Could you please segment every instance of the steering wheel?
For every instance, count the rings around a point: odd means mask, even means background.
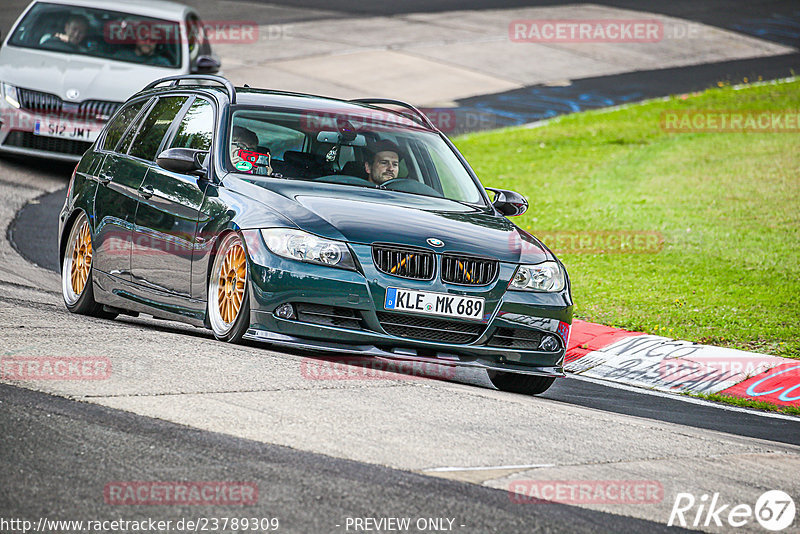
[[[347,175],[325,175],[313,179],[313,181],[332,183],[338,184],[377,187],[371,182],[363,178]]]
[[[443,194],[435,189],[423,183],[411,178],[395,178],[385,182],[379,186],[381,189],[409,193],[438,197],[443,197]]]
[[[378,187],[382,189],[386,189],[386,185],[394,183],[399,182],[403,180],[407,180],[409,178],[403,178],[397,177],[399,178],[394,178],[386,181],[379,185]]]

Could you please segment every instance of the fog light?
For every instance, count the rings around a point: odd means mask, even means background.
[[[296,319],[295,311],[293,305],[288,303],[284,303],[276,308],[274,313],[278,317],[284,319]]]
[[[539,348],[544,351],[551,352],[557,351],[559,347],[559,343],[556,337],[551,335],[544,335],[539,344]]]

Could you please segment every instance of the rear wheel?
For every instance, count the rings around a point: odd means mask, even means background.
[[[81,213],[75,220],[70,228],[68,240],[65,248],[61,274],[62,282],[62,294],[65,304],[69,311],[79,314],[108,318],[114,318],[117,313],[104,312],[101,304],[96,302],[93,295],[92,272],[93,246],[91,236],[91,230],[85,213]]]
[[[250,311],[248,289],[249,272],[246,251],[241,237],[235,233],[229,233],[222,237],[214,258],[208,286],[208,321],[216,338],[228,342],[239,342],[249,327]]]
[[[488,374],[491,381],[497,388],[503,391],[533,395],[540,394],[546,391],[555,381],[555,377],[531,375],[490,370]]]

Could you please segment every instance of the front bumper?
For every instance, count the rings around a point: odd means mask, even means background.
[[[285,335],[258,329],[250,328],[244,336],[245,339],[298,349],[318,351],[325,353],[348,354],[438,365],[475,368],[479,369],[503,371],[525,374],[561,377],[565,376],[562,364],[551,366],[519,365],[508,361],[504,362],[485,357],[470,357],[448,352],[437,352],[433,355],[425,356],[420,354],[413,348],[382,349],[373,345],[357,345],[329,342]],[[334,331],[333,335],[339,333]]]
[[[0,109],[0,152],[22,156],[31,156],[69,162],[77,162],[93,143],[87,140],[76,140],[58,137],[53,137],[35,134],[35,125],[37,121],[58,121],[62,120],[71,125],[88,128],[98,132],[103,127],[103,123],[75,119],[67,115],[61,116],[43,114],[20,108],[14,108],[4,104]]]
[[[251,340],[329,353],[334,352],[458,366],[464,366],[548,376],[563,376],[563,364],[572,316],[572,305],[568,291],[556,294],[506,291],[507,282],[515,266],[502,266],[498,281],[490,287],[464,287],[440,282],[401,279],[378,272],[372,264],[370,246],[350,245],[364,273],[287,260],[274,255],[266,249],[257,231],[244,231],[249,248],[251,281],[250,296],[251,322],[245,337]],[[444,318],[456,328],[466,325],[475,334],[468,341],[448,342],[438,339],[423,339],[417,336],[393,335],[387,331],[383,306],[386,287],[397,287],[481,296],[486,299],[486,314],[482,322]],[[296,319],[279,318],[273,311],[284,302],[302,306],[332,307],[354,317],[343,324],[326,324],[302,318],[299,313]],[[501,329],[536,336],[552,335],[560,342],[556,351],[543,351],[528,344],[500,346],[494,337]],[[423,326],[409,328],[414,333],[416,328],[435,330],[424,326],[426,319],[434,324],[443,318],[414,314],[392,313],[392,317],[412,318]]]

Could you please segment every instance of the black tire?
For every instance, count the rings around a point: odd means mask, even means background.
[[[221,237],[219,245],[215,252],[207,286],[208,290],[207,309],[206,317],[210,327],[216,339],[226,342],[235,343],[239,342],[247,331],[250,324],[249,285],[249,263],[244,240],[236,233],[231,232]],[[233,298],[232,293],[241,293],[241,300],[233,318],[230,309],[226,309],[220,300],[220,287],[223,294],[229,293],[222,298]],[[227,285],[222,281],[226,258],[231,262],[239,260],[238,251],[230,252],[238,247],[242,251],[244,262],[243,269],[226,267],[230,273],[227,277]]]
[[[530,395],[535,395],[543,393],[554,383],[556,377],[541,376],[489,370],[488,374],[491,381],[499,390]]]
[[[63,256],[61,272],[62,282],[62,296],[67,309],[73,313],[103,318],[112,319],[116,317],[116,313],[104,311],[102,305],[94,300],[92,275],[93,271],[93,246],[90,229],[86,215],[82,212],[74,221],[69,230],[68,238]]]

